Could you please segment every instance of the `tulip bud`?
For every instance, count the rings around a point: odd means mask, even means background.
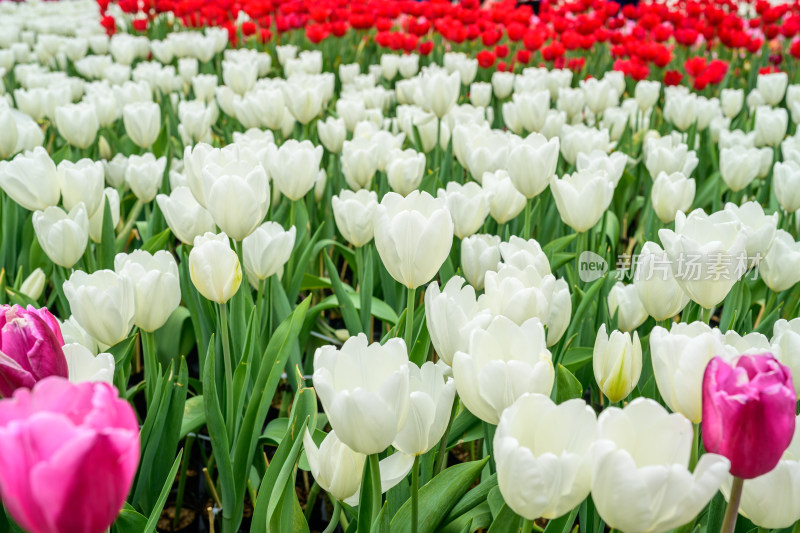
[[[788,126],[788,111],[784,108],[779,108],[773,109],[767,106],[760,106],[756,109],[754,129],[756,133],[756,146],[767,146],[774,147],[779,145],[784,139]]]
[[[269,206],[269,186],[266,172],[259,162],[255,164],[241,159],[224,165],[206,164],[202,171],[202,178],[205,185],[211,184],[206,193],[206,206],[214,221],[221,230],[236,241],[241,241],[263,222]]]
[[[781,364],[770,354],[740,356],[733,367],[720,357],[713,358],[705,370],[703,381],[703,443],[708,452],[721,454],[731,461],[731,475],[744,479],[751,479],[763,475],[775,468],[794,436],[796,397],[789,368]]]
[[[547,186],[551,178],[555,175],[559,151],[559,138],[554,138],[548,141],[543,135],[532,133],[521,142],[514,143],[508,153],[508,172],[515,187],[527,198],[533,198],[542,192]]]
[[[593,363],[594,377],[603,393],[613,403],[619,402],[628,396],[638,383],[642,368],[642,351],[638,333],[634,332],[632,340],[629,332],[612,331],[610,337],[606,332],[605,324],[603,324],[598,332],[594,346],[593,355]]]
[[[82,256],[88,243],[89,231],[89,223],[84,203],[79,203],[68,213],[58,207],[49,207],[43,211],[36,211],[33,216],[33,225],[37,239],[50,260],[57,264],[66,268],[72,268]]]
[[[77,531],[88,533],[99,533],[109,529],[122,508],[136,475],[140,452],[138,424],[136,414],[128,402],[119,398],[116,389],[107,383],[89,383],[73,384],[65,379],[50,378],[35,386],[31,391],[21,389],[11,399],[0,402],[0,438],[4,444],[4,452],[0,461],[0,485],[4,486],[3,499],[10,516],[26,531],[33,533]],[[50,496],[44,500],[35,496],[44,492]],[[85,489],[88,478],[95,489]]]
[[[757,89],[763,98],[766,105],[773,107],[779,105],[783,99],[787,89],[788,81],[788,74],[784,72],[776,72],[767,74],[759,74],[757,77]]]
[[[412,149],[408,149],[403,151],[396,149],[391,152],[389,156],[389,161],[386,166],[386,173],[388,182],[392,190],[403,196],[406,196],[419,187],[426,169],[426,162],[425,155]]]
[[[58,132],[69,144],[81,149],[85,149],[91,146],[95,139],[99,128],[97,116],[93,105],[89,103],[80,103],[63,106],[59,106],[55,108],[55,120]]]
[[[458,72],[454,72],[447,74],[441,71],[424,71],[420,79],[421,89],[421,93],[423,100],[423,107],[428,111],[441,118],[456,104],[460,91],[459,80],[464,81],[460,76]]]
[[[758,175],[760,168],[760,150],[753,148],[746,149],[739,147],[734,148],[723,148],[720,152],[720,174],[722,178],[731,190],[736,191],[744,190]]]
[[[378,148],[377,144],[368,139],[362,138],[358,138],[351,141],[344,141],[341,156],[342,171],[348,185],[354,190],[369,188],[378,166]]]
[[[18,130],[16,121],[11,111],[8,107],[0,107],[0,160],[7,159],[16,152],[16,148],[18,143]]]
[[[484,190],[489,198],[489,208],[491,216],[501,225],[513,219],[522,212],[526,204],[525,196],[515,188],[508,173],[504,170],[498,170],[494,172],[484,172],[482,181]]]
[[[138,146],[146,150],[155,142],[159,135],[161,127],[161,110],[158,104],[154,102],[135,102],[126,104],[123,106],[123,120],[126,132],[132,141]]]
[[[775,162],[773,173],[773,189],[780,205],[788,212],[794,212],[800,209],[800,161]]]
[[[0,353],[0,395],[8,399],[19,387],[30,388],[37,382],[49,376],[68,377],[67,363],[62,350],[64,342],[58,322],[46,308],[37,309],[32,306],[27,307],[3,305],[0,309],[0,341],[2,345]]]
[[[549,398],[541,394],[524,394],[516,402],[503,412],[494,437],[494,455],[497,466],[497,477],[499,488],[504,500],[513,511],[529,520],[540,518],[554,519],[567,513],[581,503],[589,495],[591,484],[591,447],[597,437],[597,422],[595,413],[583,400],[573,399],[557,405]],[[548,435],[548,439],[538,439],[526,430],[531,426]]]
[[[658,321],[662,321],[671,318],[681,312],[690,299],[683,291],[675,279],[667,255],[657,243],[647,241],[644,245],[636,261],[636,271],[633,284],[636,289],[639,300],[648,314]]]
[[[607,298],[607,302],[610,316],[617,314],[618,324],[619,329],[626,332],[632,331],[639,327],[647,319],[648,314],[644,307],[639,299],[636,287],[632,284],[626,285],[621,282],[617,282],[610,291]]]
[[[476,234],[464,239],[461,244],[461,266],[465,279],[476,289],[481,291],[484,287],[484,280],[486,272],[495,270],[501,257],[500,247],[501,241],[499,236],[495,235],[480,234]]]
[[[215,234],[209,232],[194,239],[194,248],[190,251],[189,259],[190,277],[196,289],[206,298],[220,304],[226,303],[239,289],[242,279],[242,270],[236,253],[230,246],[228,237],[225,233]]]
[[[492,75],[491,81],[494,93],[497,98],[502,100],[508,97],[511,93],[513,89],[514,75],[512,72],[507,72],[495,71]]]
[[[112,346],[125,339],[133,326],[136,311],[135,288],[131,280],[110,270],[101,270],[88,274],[77,269],[63,285],[63,290],[75,318],[82,328],[90,335],[105,345]]]
[[[300,142],[290,139],[282,144],[280,148],[271,145],[268,159],[269,165],[269,171],[274,181],[274,185],[286,196],[292,201],[296,201],[302,198],[313,188],[318,175],[323,154],[323,147],[315,146],[308,140]]]
[[[489,196],[481,186],[473,182],[469,182],[463,185],[450,180],[447,184],[446,189],[439,189],[437,197],[444,200],[451,215],[454,225],[454,234],[459,238],[464,239],[473,234],[481,228],[489,212]]]
[[[33,300],[38,300],[42,293],[46,282],[46,276],[41,268],[36,268],[22,283],[19,290],[22,294],[24,294]]]
[[[651,192],[651,200],[654,210],[661,221],[666,224],[674,221],[678,211],[687,212],[694,200],[696,190],[695,179],[687,178],[680,172],[675,172],[671,174],[662,171],[655,180]]]
[[[173,256],[165,250],[157,251],[154,255],[142,250],[136,250],[129,254],[119,253],[115,258],[114,264],[117,274],[128,278],[134,287],[136,308],[134,323],[141,329],[147,332],[152,332],[162,327],[173,312],[179,306],[181,297],[179,277],[177,264]]]
[[[175,236],[184,243],[190,245],[194,243],[195,238],[206,233],[215,231],[215,224],[211,214],[200,205],[195,199],[188,187],[178,187],[173,189],[169,196],[162,194],[157,195],[156,200],[163,214],[170,229]]]
[[[115,370],[115,360],[112,354],[108,353],[102,353],[95,355],[88,349],[81,344],[77,343],[70,343],[64,345],[63,349],[69,371],[69,379],[72,383],[93,382],[103,382],[112,384]]]
[[[246,274],[250,277],[260,280],[264,280],[281,271],[284,265],[288,260],[292,252],[295,241],[296,228],[293,226],[286,232],[280,224],[274,222],[265,222],[242,241],[244,266]]]
[[[680,172],[688,178],[698,165],[698,159],[695,151],[690,151],[687,145],[674,142],[672,137],[668,136],[657,139],[653,139],[647,140],[644,144],[644,154],[645,166],[650,174],[654,179],[662,172],[669,174]]]
[[[66,160],[61,161],[57,167],[57,171],[61,188],[63,205],[66,210],[72,210],[78,203],[82,202],[86,208],[88,216],[92,217],[103,203],[104,171],[102,164],[88,159],[81,159],[76,163]]]
[[[317,122],[317,129],[320,141],[327,150],[332,153],[337,154],[341,152],[343,144],[346,138],[347,131],[345,125],[345,121],[340,118],[329,117],[324,121],[321,120]]]
[[[720,102],[722,109],[724,115],[729,118],[733,118],[738,115],[742,108],[744,103],[744,90],[740,89],[722,89],[720,96]]]
[[[408,288],[416,288],[432,279],[439,270],[449,254],[452,244],[454,226],[451,217],[443,200],[434,198],[426,192],[413,191],[405,198],[395,193],[387,193],[375,211],[374,220],[375,244],[384,266],[393,278]],[[419,241],[428,243],[424,250],[418,246]],[[415,239],[408,239],[412,234]]]
[[[470,102],[477,107],[487,107],[491,104],[492,88],[491,83],[484,82],[475,82],[470,85]]]
[[[614,194],[614,184],[609,180],[606,171],[578,171],[571,175],[567,174],[561,180],[553,176],[550,183],[552,193],[562,220],[577,232],[580,233],[588,230],[595,226],[609,206]]]
[[[311,473],[318,485],[338,500],[344,500],[350,497],[360,489],[366,455],[354,451],[340,441],[333,429],[326,436],[318,448],[307,429],[303,439],[304,447],[309,464]]]
[[[408,54],[400,56],[398,65],[398,69],[402,77],[406,79],[416,75],[419,70],[419,55],[415,54]]]
[[[42,210],[58,204],[61,193],[58,175],[55,165],[45,149],[37,146],[33,151],[29,151],[19,154],[10,161],[0,161],[0,185],[5,193],[21,206],[31,211]]]
[[[342,189],[339,195],[332,196],[332,206],[336,225],[345,240],[357,247],[364,246],[372,240],[374,233],[374,214],[377,209],[378,203],[377,194],[373,191],[362,189],[355,192]]]
[[[475,416],[488,423],[497,424],[503,411],[525,393],[550,394],[554,380],[554,370],[551,353],[546,347],[546,338],[542,322],[535,317],[519,325],[502,315],[493,318],[486,329],[474,329],[471,334],[467,351],[456,351],[453,360],[453,372],[459,396],[464,404]]]
[[[635,96],[639,109],[643,112],[652,108],[658,100],[660,93],[661,86],[660,82],[656,81],[641,80],[636,84],[635,91]]]
[[[338,351],[335,346],[325,346],[317,349],[314,356],[313,383],[333,429],[341,441],[355,451],[367,455],[382,452],[391,444],[404,424],[407,416],[409,399],[408,354],[404,341],[397,338],[390,339],[385,344],[375,343],[369,344],[364,334],[349,338]],[[362,368],[363,372],[350,375],[351,379],[347,381],[338,379],[342,372],[348,372],[353,368]]]
[[[258,77],[258,66],[255,62],[247,61],[240,61],[226,59],[222,61],[222,78],[225,85],[231,88],[237,94],[242,95],[252,89]]]

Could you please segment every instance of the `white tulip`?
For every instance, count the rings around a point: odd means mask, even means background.
[[[131,140],[138,146],[144,149],[149,149],[158,137],[161,127],[161,110],[158,104],[154,102],[135,102],[126,104],[123,106],[123,120],[126,132]]]
[[[498,170],[494,172],[484,172],[482,181],[483,188],[489,199],[489,210],[491,215],[499,224],[503,224],[513,219],[522,212],[526,204],[525,196],[515,188],[508,173],[503,170]]]
[[[22,207],[31,211],[42,210],[58,204],[61,193],[58,174],[55,165],[45,149],[37,146],[33,151],[29,151],[19,154],[10,161],[0,161],[0,186],[7,195]]]
[[[439,189],[437,197],[444,200],[451,215],[454,225],[454,234],[459,238],[464,239],[473,234],[481,228],[489,212],[489,197],[484,189],[476,183],[470,182],[462,185],[454,181],[449,181],[444,189]]]
[[[156,158],[152,153],[148,152],[141,156],[137,155],[131,155],[128,160],[125,172],[125,181],[130,187],[133,192],[142,203],[147,203],[152,201],[158,193],[161,187],[166,166],[166,157]]]
[[[593,351],[593,368],[594,376],[601,390],[612,403],[620,402],[627,397],[636,386],[640,378],[642,367],[642,355],[641,344],[637,333],[635,331],[632,340],[630,333],[613,330],[609,336],[606,332],[605,324],[602,324],[597,334]]]
[[[425,155],[412,149],[405,150],[393,150],[389,156],[389,161],[386,166],[386,173],[388,182],[393,191],[404,196],[406,196],[419,187],[426,169],[426,160]]]
[[[496,235],[480,234],[475,234],[463,239],[461,246],[461,266],[464,276],[470,285],[479,290],[484,288],[485,274],[489,271],[495,271],[501,258],[500,246],[501,242],[500,237]]]
[[[633,284],[636,289],[640,301],[647,313],[659,322],[672,317],[681,312],[690,299],[683,291],[673,275],[668,256],[657,243],[647,241],[643,247],[636,261],[636,270]]]
[[[135,289],[131,280],[110,270],[99,270],[91,274],[76,270],[64,284],[63,289],[74,318],[83,329],[96,340],[108,346],[112,346],[125,339],[132,329],[136,312]]]
[[[684,212],[688,211],[694,200],[696,189],[696,184],[694,178],[688,178],[681,172],[668,173],[661,171],[655,179],[651,192],[651,200],[655,213],[663,223],[667,224],[673,221],[679,211]]]
[[[215,234],[209,232],[194,239],[194,246],[189,255],[189,268],[191,280],[196,289],[206,298],[219,304],[224,304],[238,291],[242,280],[242,269],[237,254],[231,247],[228,237],[225,233]]]
[[[83,202],[89,216],[94,215],[103,202],[104,169],[101,163],[86,159],[82,159],[75,163],[64,159],[57,167],[63,205],[66,210],[71,210],[79,203]]]
[[[610,291],[607,298],[607,302],[610,316],[617,314],[619,329],[626,332],[633,331],[641,325],[647,319],[648,314],[639,298],[637,289],[634,284],[625,285],[621,282],[617,282]]]
[[[33,226],[38,241],[44,251],[53,262],[65,268],[71,268],[79,261],[85,250],[88,243],[89,231],[89,222],[84,203],[77,203],[68,213],[58,207],[49,207],[42,211],[36,211],[33,215]]]
[[[374,235],[374,214],[377,209],[378,203],[377,194],[373,191],[362,189],[357,192],[342,190],[339,195],[332,196],[332,205],[335,222],[337,227],[342,234],[346,241],[357,247],[364,246],[372,240]]]
[[[281,271],[291,254],[295,243],[296,227],[292,226],[287,232],[280,224],[274,222],[266,222],[242,240],[242,249],[245,272],[249,277],[260,280],[264,280]]]
[[[604,170],[598,171],[577,171],[571,175],[567,174],[561,180],[554,176],[551,178],[550,187],[560,215],[563,221],[578,233],[586,231],[596,225],[610,204],[614,193],[614,184],[608,179],[608,175]]]
[[[69,376],[69,380],[73,383],[92,382],[104,382],[112,385],[115,367],[115,360],[113,355],[109,353],[102,353],[95,355],[88,349],[82,345],[77,343],[71,343],[63,345],[63,350],[67,363]]]
[[[800,243],[795,241],[791,234],[783,230],[778,230],[768,251],[759,264],[759,274],[769,288],[776,293],[792,288],[796,283],[800,282],[800,269],[795,268],[800,260]]]

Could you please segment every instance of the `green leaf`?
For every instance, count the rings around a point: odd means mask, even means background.
[[[562,364],[570,371],[574,373],[585,365],[591,362],[593,357],[593,347],[569,347],[567,350],[562,360]]]
[[[205,422],[205,414],[202,394],[186,399],[184,407],[184,411],[179,438],[182,440],[189,433],[198,430]]]
[[[577,516],[580,506],[576,506],[571,512],[560,517],[549,521],[545,529],[545,533],[569,533],[571,530]]]
[[[449,522],[484,502],[492,489],[498,486],[497,479],[497,474],[495,473],[486,478],[478,485],[471,490],[463,497],[459,501],[452,509],[445,520],[445,522]]]
[[[442,520],[463,496],[467,491],[488,461],[488,457],[480,460],[459,464],[446,469],[421,488],[419,494],[419,533],[431,533],[436,531]],[[391,533],[403,533],[411,531],[411,503],[409,499],[400,509],[391,521]]]
[[[171,489],[173,483],[183,455],[183,450],[180,450],[167,477],[166,481],[144,528],[141,533],[152,533],[156,531],[156,527]]]
[[[547,257],[552,259],[556,253],[563,250],[577,237],[577,233],[570,233],[570,234],[553,240],[549,242],[544,246],[542,248],[543,252],[547,255]]]
[[[350,335],[356,335],[361,332],[361,321],[354,302],[349,298],[345,290],[344,284],[340,280],[337,270],[331,259],[327,254],[323,254],[325,265],[331,280],[334,292],[341,305],[340,309],[342,314],[343,319]]]
[[[441,529],[441,533],[458,533],[474,531],[481,528],[486,528],[491,524],[492,518],[488,503],[484,500],[482,503],[453,520],[449,522]]]
[[[151,237],[143,244],[141,249],[152,254],[160,250],[165,249],[168,242],[170,238],[170,231],[171,230],[167,229]]]
[[[101,241],[97,246],[98,260],[100,269],[114,269],[114,260],[116,252],[116,240],[110,206],[108,198],[104,197],[104,205]]]
[[[570,399],[581,398],[583,394],[583,388],[580,382],[567,368],[560,364],[557,364],[555,400],[558,405]]]
[[[134,509],[127,501],[114,522],[114,527],[118,533],[140,533],[144,531],[149,519]]]
[[[492,523],[491,527],[488,529],[488,533],[515,533],[520,531],[522,523],[522,518],[510,509],[507,504],[504,504]]]

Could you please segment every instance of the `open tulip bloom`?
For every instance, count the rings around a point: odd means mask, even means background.
[[[800,115],[800,0],[715,0],[618,2],[237,0],[0,2],[0,530],[29,533],[270,532],[427,533],[614,531],[622,533],[800,533]]]

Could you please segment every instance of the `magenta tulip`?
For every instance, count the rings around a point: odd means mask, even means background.
[[[737,478],[750,479],[763,475],[775,468],[793,438],[795,426],[795,411],[796,399],[790,369],[779,362],[770,354],[758,355],[742,355],[733,367],[720,357],[713,358],[706,368],[703,383],[703,408],[702,428],[703,442],[707,451],[725,456],[731,461],[730,473]]]
[[[36,382],[50,376],[68,377],[67,363],[62,349],[64,342],[58,321],[46,308],[37,309],[31,306],[26,309],[18,305],[2,305],[0,309],[0,396],[9,397],[20,387],[31,388]]]
[[[139,458],[139,430],[136,416],[131,406],[118,397],[116,389],[106,383],[90,382],[75,384],[58,377],[50,377],[37,383],[32,390],[18,389],[11,398],[0,401],[0,498],[13,519],[28,533],[103,533],[112,524],[123,505],[134,478]]]

